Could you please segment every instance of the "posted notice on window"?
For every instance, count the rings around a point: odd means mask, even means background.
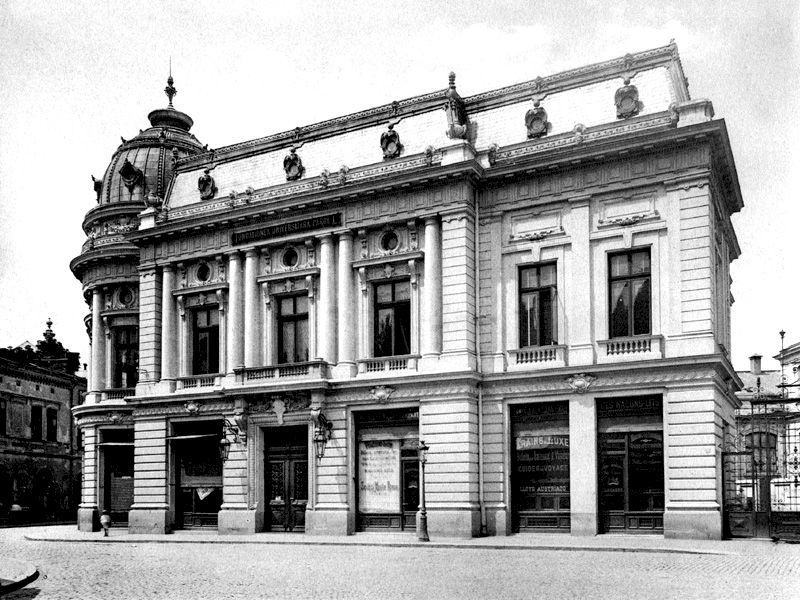
[[[360,441],[359,446],[359,511],[363,513],[383,513],[390,512],[397,513],[400,509],[400,440],[383,440],[381,441]]]

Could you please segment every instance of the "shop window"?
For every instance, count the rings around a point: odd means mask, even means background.
[[[651,334],[651,266],[649,249],[645,249],[613,254],[609,256],[609,322],[611,338]]]
[[[215,373],[219,372],[219,318],[218,309],[216,307],[198,309],[192,312],[193,375],[198,375]]]
[[[308,295],[280,298],[278,305],[278,333],[279,363],[289,363],[309,361],[308,334]]]
[[[410,296],[411,288],[409,280],[377,284],[374,289],[375,312],[374,333],[374,357],[380,357],[405,355],[410,353],[411,323]]]
[[[57,424],[58,408],[47,408],[46,413],[47,424],[46,433],[46,437],[47,441],[53,442],[57,441]]]
[[[556,320],[557,305],[555,300],[556,292],[556,265],[554,263],[522,268],[519,274],[519,347],[552,345],[557,343]]]
[[[134,388],[138,380],[138,361],[139,357],[138,342],[138,326],[122,326],[113,328],[113,388]]]
[[[42,406],[31,406],[31,419],[30,423],[31,435],[31,439],[37,441],[42,441]]]

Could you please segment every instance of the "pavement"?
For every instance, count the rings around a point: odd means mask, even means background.
[[[78,532],[74,526],[0,529],[0,564],[6,556],[36,565],[43,575],[29,586],[8,596],[9,600],[126,600],[267,599],[408,599],[445,600],[546,598],[552,600],[583,598],[616,600],[748,598],[785,600],[800,598],[800,546],[759,540],[719,541],[667,540],[660,536],[605,535],[588,538],[533,534],[459,540],[434,538],[430,543],[419,543],[413,534],[360,534],[352,536],[328,537],[278,533],[227,536],[211,531],[183,531],[168,535],[129,535],[125,529],[111,529],[111,535]]]
[[[632,534],[612,534],[592,536],[574,536],[566,534],[526,533],[505,536],[466,538],[434,537],[428,542],[420,542],[414,533],[392,533],[368,532],[345,536],[317,536],[300,533],[268,532],[252,534],[220,535],[214,530],[181,530],[168,534],[129,534],[126,528],[110,528],[108,538],[101,532],[80,532],[73,526],[26,527],[24,534],[26,540],[44,542],[85,543],[188,544],[276,544],[318,546],[430,547],[467,549],[588,551],[726,555],[730,554],[767,555],[782,553],[800,556],[800,545],[777,543],[765,539],[708,540],[666,539],[662,535]]]

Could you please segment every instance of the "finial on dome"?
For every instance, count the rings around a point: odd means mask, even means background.
[[[173,86],[174,80],[171,73],[171,56],[170,58],[169,75],[167,81],[167,86],[164,90],[169,100],[168,108],[173,108],[173,98],[177,93],[177,89]]]
[[[456,76],[455,72],[451,71],[449,74],[449,86],[451,89],[455,89],[455,80]]]

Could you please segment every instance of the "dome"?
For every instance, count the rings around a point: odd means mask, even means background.
[[[111,203],[134,202],[144,207],[146,197],[151,193],[163,198],[172,175],[174,160],[201,152],[204,148],[194,135],[189,132],[194,122],[189,115],[175,109],[172,104],[172,98],[177,92],[173,85],[173,79],[170,75],[165,91],[169,99],[169,104],[167,108],[153,110],[148,116],[151,126],[130,140],[122,139],[122,143],[115,152],[102,180],[102,184],[95,182],[99,188],[98,203],[102,205]]]

